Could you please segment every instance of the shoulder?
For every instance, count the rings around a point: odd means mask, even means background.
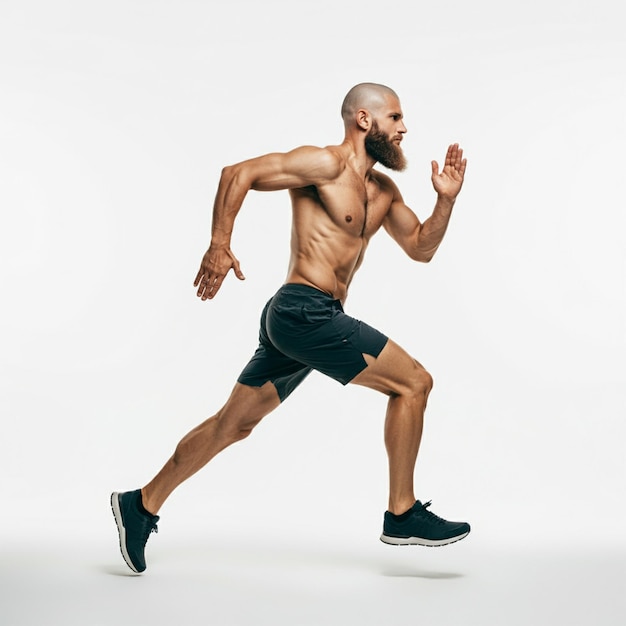
[[[396,183],[392,180],[390,176],[378,170],[373,169],[371,173],[371,177],[378,183],[381,188],[386,189],[397,189]]]
[[[314,185],[319,186],[331,183],[339,177],[346,166],[337,152],[331,148],[321,148],[313,146],[301,146],[288,152],[268,154],[245,161],[225,169],[223,175],[239,180],[247,188],[263,191],[272,191],[284,189],[291,189]]]
[[[343,156],[336,146],[330,146],[322,147],[307,145],[303,145],[292,150],[285,155],[294,165],[305,168],[316,178],[331,180],[339,176],[346,166],[345,160]]]
[[[391,177],[377,170],[373,169],[371,175],[372,179],[377,183],[382,193],[390,194],[393,200],[401,198],[401,195],[398,187]]]

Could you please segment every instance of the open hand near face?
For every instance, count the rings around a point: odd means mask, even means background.
[[[224,279],[227,273],[232,269],[239,280],[244,280],[245,278],[240,268],[239,262],[231,251],[229,247],[218,247],[210,246],[202,260],[201,265],[194,282],[194,287],[198,287],[197,296],[204,300],[213,298],[219,290]]]
[[[460,191],[463,183],[467,160],[463,158],[463,151],[456,143],[449,146],[446,155],[443,170],[439,174],[439,164],[435,161],[431,161],[432,171],[432,182],[435,190],[439,196],[454,200]]]

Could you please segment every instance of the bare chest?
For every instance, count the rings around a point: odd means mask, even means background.
[[[348,179],[323,188],[316,191],[321,205],[334,224],[348,234],[355,236],[369,239],[380,227],[390,205],[391,197],[375,182],[364,183],[363,181]]]

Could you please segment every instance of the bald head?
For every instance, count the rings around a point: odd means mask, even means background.
[[[359,109],[366,109],[369,111],[374,112],[384,104],[387,97],[391,95],[397,99],[397,94],[390,88],[382,84],[372,83],[367,83],[357,84],[349,90],[344,99],[341,110],[341,114],[343,119],[346,124],[351,120]]]

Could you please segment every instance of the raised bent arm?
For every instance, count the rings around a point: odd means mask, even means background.
[[[336,176],[339,165],[336,157],[326,149],[305,146],[286,153],[274,153],[252,159],[223,168],[214,203],[210,246],[203,258],[193,286],[198,287],[197,295],[203,300],[211,299],[217,294],[225,277],[232,268],[239,280],[244,279],[239,262],[230,248],[231,237],[236,217],[249,190],[270,191],[301,187],[322,182]]]
[[[443,170],[439,174],[439,167],[436,161],[431,161],[433,186],[437,194],[437,200],[431,216],[421,224],[417,217],[404,203],[399,191],[394,188],[394,197],[388,214],[383,224],[386,230],[392,237],[413,260],[424,262],[429,262],[437,250],[446,232],[456,198],[462,187],[466,166],[466,161],[463,157],[463,150],[459,148],[458,144],[452,144],[448,149]]]

